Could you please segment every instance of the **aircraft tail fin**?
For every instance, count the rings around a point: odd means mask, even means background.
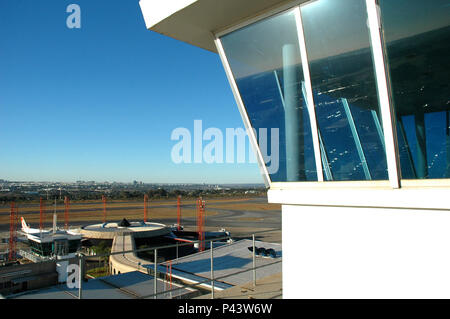
[[[24,232],[28,232],[29,231],[29,227],[26,223],[25,219],[22,217],[21,218],[22,229]]]

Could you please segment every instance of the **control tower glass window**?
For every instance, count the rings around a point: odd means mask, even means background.
[[[327,162],[323,165],[329,172],[324,175],[325,180],[388,180],[387,165],[383,134],[371,48],[366,5],[364,0],[320,0],[300,7],[311,76],[311,82],[319,131],[323,145],[321,149],[325,153]]]
[[[384,31],[394,106],[397,123],[397,134],[399,149],[402,178],[409,179],[429,179],[450,178],[450,101],[449,96],[450,68],[449,54],[450,50],[450,1],[444,0],[423,1],[419,0],[379,0]]]
[[[317,181],[317,176],[311,130],[305,92],[305,85],[301,59],[297,25],[294,11],[289,11],[279,15],[260,21],[221,37],[221,41],[249,119],[258,136],[259,147],[263,156],[271,155],[271,162],[266,165],[272,182],[287,181],[291,182],[300,181]],[[278,154],[273,154],[274,149]]]

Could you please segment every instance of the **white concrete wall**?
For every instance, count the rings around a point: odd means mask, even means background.
[[[178,11],[188,6],[197,1],[198,0],[173,0],[167,1],[145,0],[140,0],[139,4],[141,8],[146,25],[148,29],[152,27],[156,24]]]
[[[402,209],[330,207],[282,205],[283,247],[283,298],[450,298],[450,212]]]

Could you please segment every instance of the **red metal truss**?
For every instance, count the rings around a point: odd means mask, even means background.
[[[103,206],[103,223],[106,223],[106,198],[103,194],[102,196]]]
[[[14,202],[11,203],[10,218],[10,230],[9,249],[9,253],[8,260],[13,262],[16,258],[16,251],[17,233],[16,231],[18,215],[18,211],[16,207]]]
[[[206,202],[200,198],[197,201],[197,228],[199,244],[199,251],[203,251],[205,248],[205,242],[204,244],[205,239],[204,228],[206,213]]]
[[[179,195],[177,199],[177,229],[180,230],[181,230],[181,196]]]
[[[144,222],[147,222],[148,212],[148,196],[146,193],[144,196]]]
[[[67,230],[69,227],[69,219],[70,201],[69,199],[66,195],[64,200],[65,208],[65,215],[64,213],[65,221],[65,229]]]
[[[45,203],[41,197],[40,199],[40,222],[39,226],[41,231],[43,230],[44,224],[44,217],[45,207]]]

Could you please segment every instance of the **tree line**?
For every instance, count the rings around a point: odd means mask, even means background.
[[[213,197],[252,197],[265,195],[265,189],[247,190],[249,189],[211,189],[203,190],[199,189],[191,190],[186,190],[158,188],[159,189],[137,190],[106,190],[105,192],[88,190],[66,191],[58,192],[49,192],[48,199],[52,201],[56,198],[58,202],[63,202],[66,196],[72,201],[97,200],[102,200],[102,195],[106,196],[110,200],[139,200],[144,198],[144,194],[148,196],[149,200],[154,199],[174,199],[180,196],[184,198]],[[13,201],[18,202],[33,202],[37,201],[41,198],[47,201],[47,193],[28,194],[16,193],[7,193],[5,194],[0,194],[0,203],[5,204]]]

